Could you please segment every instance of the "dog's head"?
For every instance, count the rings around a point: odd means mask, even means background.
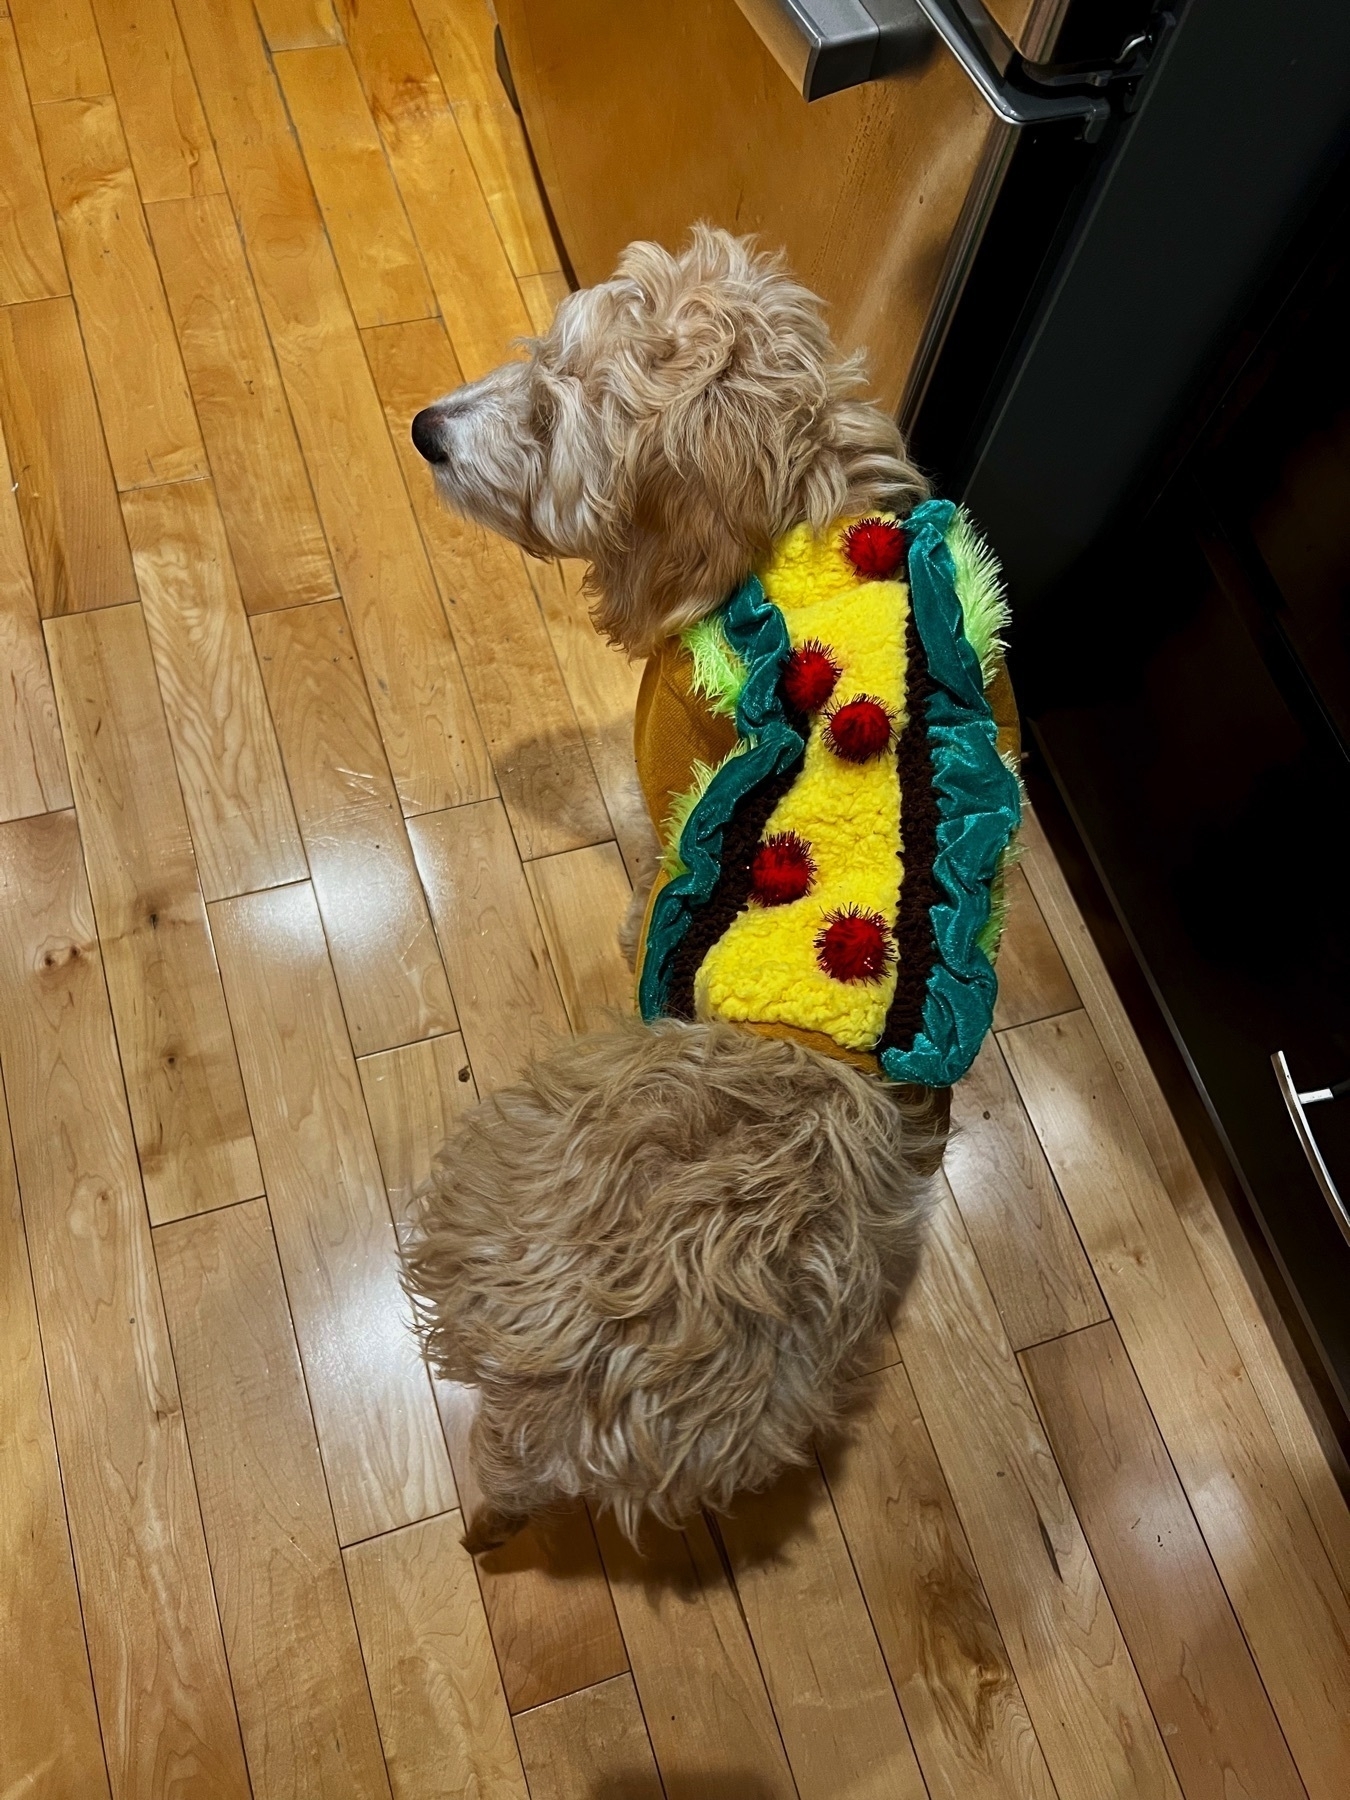
[[[884,506],[905,510],[926,492],[891,418],[856,396],[864,381],[860,357],[838,358],[831,345],[820,301],[784,273],[782,259],[757,253],[750,241],[699,225],[679,257],[645,241],[629,245],[612,280],[565,297],[546,336],[532,343],[529,359],[509,362],[418,412],[411,433],[450,506],[542,557],[578,557],[590,563],[597,626],[638,654],[718,605],[785,529],[804,521],[822,529],[839,515]]]

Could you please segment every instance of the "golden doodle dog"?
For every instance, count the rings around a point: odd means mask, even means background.
[[[441,1154],[405,1246],[405,1280],[432,1367],[478,1390],[470,1450],[485,1504],[466,1541],[486,1549],[544,1508],[578,1495],[610,1508],[631,1538],[645,1512],[669,1523],[764,1485],[842,1417],[845,1382],[915,1258],[929,1182],[945,1145],[949,1085],[967,1068],[991,1022],[1002,871],[1017,822],[1016,719],[1001,657],[1002,603],[995,566],[962,513],[929,495],[891,418],[861,397],[862,364],[833,352],[819,301],[749,242],[700,226],[678,257],[649,242],[628,247],[612,280],[569,296],[531,352],[424,408],[411,430],[447,504],[537,556],[585,559],[596,629],[646,663],[634,726],[639,777],[666,855],[642,904],[636,1018],[565,1044],[469,1115]]]

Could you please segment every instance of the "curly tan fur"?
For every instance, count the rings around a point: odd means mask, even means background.
[[[861,356],[840,358],[831,346],[820,300],[785,274],[781,258],[757,253],[751,241],[698,225],[680,256],[643,241],[627,247],[612,280],[566,297],[527,360],[510,362],[426,408],[419,417],[422,452],[435,451],[437,484],[452,507],[541,556],[573,556],[589,562],[596,628],[634,653],[642,654],[716,606],[782,532],[804,521],[822,529],[838,516],[884,506],[906,512],[927,494],[925,481],[909,462],[895,421],[858,395],[865,382]]]
[[[567,1045],[469,1116],[440,1156],[405,1250],[405,1280],[431,1363],[479,1390],[470,1448],[484,1504],[465,1541],[484,1549],[557,1500],[581,1494],[611,1508],[630,1537],[645,1510],[668,1522],[766,1483],[840,1415],[842,1379],[879,1324],[890,1285],[906,1271],[946,1133],[946,1096],[899,1090],[814,1051],[723,1024],[665,1022],[651,1029],[632,1022]],[[926,493],[891,419],[859,397],[861,361],[833,353],[818,300],[746,241],[699,226],[679,257],[646,242],[629,246],[612,281],[567,298],[530,353],[423,409],[412,432],[450,505],[540,555],[586,558],[598,629],[637,654],[716,607],[784,530],[884,505],[904,512]]]
[[[645,1510],[672,1524],[702,1505],[725,1509],[735,1492],[763,1487],[784,1465],[803,1460],[812,1434],[838,1418],[841,1382],[880,1326],[888,1293],[905,1272],[923,1221],[925,1184],[940,1155],[945,1123],[929,1095],[899,1090],[812,1051],[721,1023],[628,1023],[569,1043],[469,1115],[439,1157],[405,1252],[406,1280],[428,1356],[439,1373],[481,1389],[471,1446],[478,1480],[501,1533],[564,1496],[584,1495],[612,1509],[631,1536]]]

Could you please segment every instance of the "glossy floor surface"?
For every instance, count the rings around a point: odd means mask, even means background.
[[[727,1518],[648,1536],[645,1559],[579,1511],[474,1564],[460,1547],[462,1396],[431,1386],[404,1325],[393,1225],[451,1115],[511,1075],[531,1048],[627,999],[613,934],[646,844],[626,748],[635,674],[589,632],[574,570],[532,564],[441,514],[406,436],[410,414],[546,317],[563,284],[475,0],[4,0],[0,8],[0,1070],[0,1796],[57,1800],[506,1796],[551,1800],[1114,1800],[1343,1800],[1350,1787],[1350,1521],[1318,1435],[1044,842],[1032,825],[1004,960],[999,1029],[956,1098],[958,1124],[923,1272],[858,1390],[854,1436]]]

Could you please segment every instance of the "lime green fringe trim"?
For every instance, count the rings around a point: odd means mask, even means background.
[[[961,609],[964,634],[979,658],[984,685],[988,685],[1005,648],[1003,635],[1010,621],[1000,565],[994,553],[980,535],[966,510],[957,510],[945,538],[955,566],[955,589]]]
[[[717,716],[734,717],[736,706],[745,685],[747,673],[744,663],[727,639],[720,613],[714,613],[690,626],[682,634],[682,641],[693,659],[693,690],[708,701],[710,711]]]
[[[731,761],[744,752],[748,745],[741,739],[715,767],[697,760],[693,765],[691,786],[672,800],[663,824],[662,835],[663,847],[662,870],[668,879],[674,879],[686,871],[686,865],[680,854],[679,846],[685,825],[716,774]]]

